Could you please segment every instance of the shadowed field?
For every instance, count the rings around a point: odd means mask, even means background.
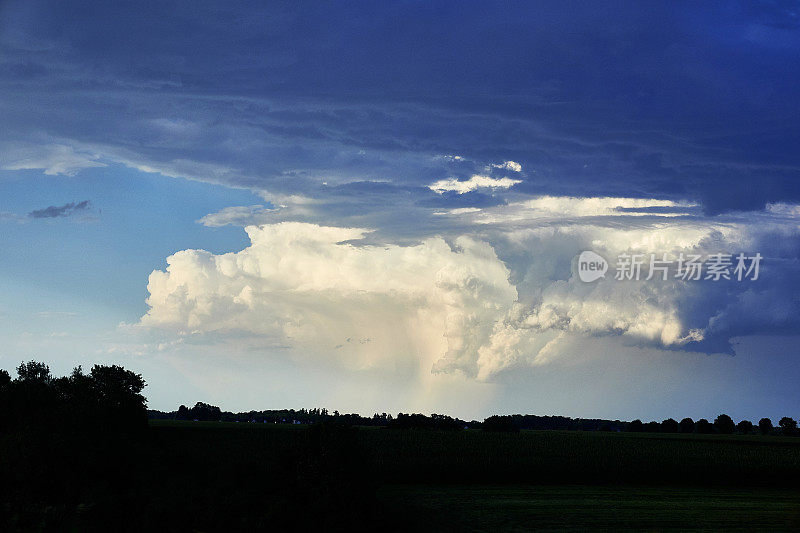
[[[599,528],[611,530],[651,530],[680,529],[731,530],[784,530],[800,528],[800,492],[792,490],[730,488],[595,486],[576,485],[568,486],[489,485],[485,486],[443,485],[431,486],[401,485],[380,488],[378,500],[393,511],[395,522],[416,529],[434,529],[440,531],[489,530],[519,531]]]
[[[251,457],[260,456],[260,462],[275,460],[275,454],[301,449],[315,443],[327,446],[327,452],[355,461],[358,468],[383,482],[459,481],[466,482],[581,483],[632,483],[655,484],[674,483],[705,486],[783,486],[800,488],[800,438],[764,436],[626,433],[559,431],[525,431],[510,433],[464,430],[459,431],[395,430],[373,427],[351,428],[329,428],[312,426],[207,422],[150,421],[152,438],[166,446],[171,444],[190,447],[215,442],[214,450],[203,447],[213,456],[227,449]]]
[[[121,437],[97,434],[56,441],[48,435],[6,435],[1,438],[0,468],[4,481],[2,520],[12,530],[108,530],[170,529],[175,531],[288,530],[351,530],[379,528],[385,530],[429,529],[446,530],[547,529],[599,527],[617,529],[721,528],[780,529],[800,527],[800,439],[766,436],[699,435],[549,431],[493,432],[478,430],[391,430],[377,427],[355,428],[323,424],[310,426],[238,423],[151,421],[148,429]]]

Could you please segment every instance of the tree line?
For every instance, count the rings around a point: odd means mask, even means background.
[[[492,431],[546,430],[670,433],[768,435],[799,436],[797,422],[789,417],[782,417],[775,427],[769,418],[761,418],[757,425],[745,419],[736,424],[727,414],[721,414],[712,422],[702,418],[696,421],[690,418],[684,418],[679,422],[671,418],[659,422],[655,421],[644,423],[640,420],[627,421],[615,420],[571,418],[562,416],[515,415],[493,415],[481,421],[474,420],[468,421],[440,414],[400,413],[395,416],[385,413],[376,413],[369,417],[353,413],[329,412],[326,408],[269,410],[232,413],[203,402],[198,402],[192,407],[180,406],[177,411],[167,412],[152,410],[148,412],[150,418],[192,421],[207,421],[310,425],[324,422],[350,426],[378,426],[393,429],[431,429],[440,430],[481,429]]]
[[[747,435],[756,434],[769,435],[798,436],[797,421],[790,417],[782,417],[779,421],[777,427],[773,425],[772,420],[768,418],[761,418],[757,425],[748,420],[743,420],[736,424],[731,417],[725,414],[720,414],[712,423],[705,419],[694,420],[686,417],[679,422],[671,418],[659,422],[653,421],[645,423],[637,419],[627,424],[626,430],[633,432],[672,433],[723,434],[738,434]]]
[[[0,430],[29,427],[46,427],[51,428],[97,426],[112,429],[145,427],[148,418],[161,419],[310,425],[324,422],[348,426],[378,426],[396,429],[429,429],[442,430],[481,429],[493,431],[546,430],[716,434],[769,435],[799,436],[797,421],[790,417],[782,417],[775,427],[770,418],[761,418],[757,425],[747,419],[736,423],[729,415],[721,414],[713,420],[684,418],[679,422],[672,418],[652,422],[572,418],[563,416],[513,415],[493,415],[481,421],[468,421],[440,414],[400,413],[396,416],[385,413],[375,413],[370,418],[354,413],[329,412],[326,408],[268,410],[233,413],[200,401],[190,408],[182,404],[176,411],[166,412],[146,409],[146,398],[141,394],[146,384],[142,376],[117,365],[94,365],[87,374],[79,365],[68,376],[54,377],[45,363],[31,361],[18,365],[15,380],[4,370],[0,370]]]

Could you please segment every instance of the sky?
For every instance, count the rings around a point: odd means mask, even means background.
[[[728,414],[736,418],[800,416],[800,98],[800,5],[796,2],[356,2],[56,2],[5,0],[0,5],[0,365],[12,371],[22,360],[43,360],[58,374],[79,365],[118,364],[144,374],[150,408],[169,410],[201,400],[231,410],[326,407],[344,412],[437,412],[469,419],[507,413],[655,420]],[[760,258],[758,275],[716,280],[654,275],[648,260],[700,256],[705,269],[715,254]],[[608,263],[604,278],[582,282],[578,256],[593,250]],[[621,257],[644,256],[643,279],[616,279]]]

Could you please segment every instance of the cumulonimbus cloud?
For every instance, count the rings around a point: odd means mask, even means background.
[[[443,357],[460,361],[486,342],[487,324],[492,324],[511,308],[518,294],[508,280],[509,272],[489,245],[466,237],[456,238],[452,246],[440,238],[428,239],[415,246],[358,246],[345,242],[364,237],[364,229],[326,227],[301,222],[246,227],[252,245],[237,253],[216,255],[200,250],[184,250],[169,257],[166,272],[154,271],[148,282],[150,311],[142,318],[143,325],[185,332],[208,333],[246,332],[271,340],[277,346],[289,345],[294,352],[337,358],[356,368],[396,365],[399,361],[432,361]]]
[[[148,284],[150,308],[141,324],[182,333],[253,335],[276,347],[288,348],[294,354],[332,358],[353,368],[413,366],[436,373],[458,372],[486,380],[514,366],[543,364],[558,356],[557,344],[567,336],[615,335],[640,345],[695,349],[713,335],[734,336],[735,320],[759,294],[774,299],[775,291],[768,285],[718,284],[675,281],[621,282],[610,276],[589,285],[576,279],[569,263],[580,250],[591,248],[610,258],[622,252],[705,253],[727,249],[751,250],[775,239],[762,234],[798,233],[796,221],[764,212],[752,226],[745,219],[713,220],[652,215],[633,225],[592,218],[581,224],[570,223],[508,228],[500,224],[481,237],[430,238],[412,246],[358,244],[368,230],[292,222],[246,227],[252,244],[240,252],[217,255],[201,250],[184,250],[169,257],[167,271],[153,271]],[[622,202],[615,198],[602,205],[651,206],[659,202]],[[631,218],[629,214],[612,210],[609,219]],[[564,200],[564,205],[577,205],[582,213],[587,205]],[[795,307],[788,301],[774,308]]]

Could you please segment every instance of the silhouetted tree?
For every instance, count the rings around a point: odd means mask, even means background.
[[[793,419],[789,417],[784,417],[779,420],[779,425],[781,428],[782,434],[786,436],[794,436],[797,432],[797,422]]]
[[[737,431],[741,434],[746,435],[752,432],[754,427],[753,423],[748,420],[741,420],[737,425]]]
[[[735,424],[731,417],[725,414],[721,414],[714,420],[714,428],[717,433],[724,434],[729,434],[733,433],[735,428]]]
[[[212,405],[201,402],[197,402],[194,407],[188,410],[189,414],[188,419],[203,421],[219,421],[222,416],[221,409],[217,406]]]
[[[658,422],[652,421],[651,421],[643,425],[645,426],[643,428],[644,432],[656,433],[660,432],[661,426]]]
[[[10,413],[8,411],[10,407],[8,397],[11,381],[9,373],[4,370],[0,370],[0,434],[8,423]]]
[[[176,415],[176,419],[181,420],[189,420],[190,418],[190,412],[188,408],[184,405],[180,405]]]
[[[519,429],[511,416],[506,416],[494,415],[485,419],[482,425],[482,429],[487,431],[506,432],[519,432]]]
[[[678,422],[671,418],[664,420],[661,424],[661,431],[665,433],[677,433],[679,430],[679,426]]]
[[[91,370],[89,376],[94,395],[94,400],[97,404],[100,415],[109,420],[113,420],[117,426],[133,425],[146,425],[146,400],[141,393],[146,384],[142,376],[117,365],[106,366],[94,365]]]
[[[679,425],[681,433],[693,433],[695,424],[693,419],[687,417],[687,418],[682,419]]]
[[[418,429],[441,430],[457,430],[462,429],[467,424],[463,421],[446,415],[432,414],[429,416],[417,413],[410,414],[398,413],[397,418],[386,417],[386,427],[392,429]],[[355,417],[352,421],[356,422]]]
[[[642,432],[644,428],[643,429],[643,424],[641,420],[637,419],[632,421],[627,425],[626,430],[626,431],[633,432]]]
[[[758,425],[760,431],[764,436],[770,434],[773,428],[773,424],[769,418],[761,418]]]
[[[699,419],[695,425],[695,429],[696,433],[703,434],[709,434],[713,432],[713,426],[708,420],[704,419]]]
[[[34,361],[30,361],[27,363],[21,363],[17,368],[18,380],[21,382],[26,382],[49,383],[51,379],[50,369],[46,364]]]
[[[145,427],[147,422],[146,400],[141,394],[145,384],[141,376],[116,365],[108,366],[95,365],[89,375],[84,374],[79,366],[68,376],[54,378],[46,364],[34,361],[19,364],[16,379],[7,383],[3,388],[3,411],[0,415],[0,425],[7,427],[25,427],[39,431],[68,432],[105,430],[111,428],[122,428]]]

